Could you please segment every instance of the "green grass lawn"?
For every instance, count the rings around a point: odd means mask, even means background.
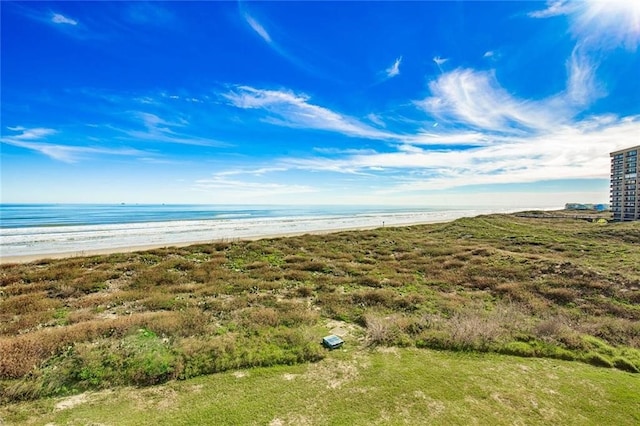
[[[514,424],[611,425],[636,425],[640,423],[640,377],[630,373],[559,360],[520,358],[511,356],[400,348],[370,350],[346,346],[345,350],[335,351],[318,363],[238,370],[143,388],[126,387],[65,398],[42,399],[35,402],[10,404],[0,409],[0,417],[6,424],[135,425],[150,424],[183,425],[204,424],[227,425],[292,425],[451,424],[466,425],[473,424],[510,425]]]

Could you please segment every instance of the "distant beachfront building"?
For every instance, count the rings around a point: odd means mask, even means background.
[[[611,181],[610,190],[611,208],[614,220],[623,221],[640,220],[640,185],[638,173],[638,158],[640,155],[640,146],[637,146],[617,151],[611,153]]]
[[[565,210],[587,210],[596,211],[600,212],[609,210],[610,208],[609,204],[594,204],[574,203],[565,203]]]

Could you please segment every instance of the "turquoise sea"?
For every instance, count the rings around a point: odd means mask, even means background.
[[[0,228],[9,228],[82,225],[96,225],[178,221],[274,218],[281,217],[304,217],[382,214],[453,210],[445,208],[370,206],[291,206],[241,205],[197,205],[133,204],[0,204]]]

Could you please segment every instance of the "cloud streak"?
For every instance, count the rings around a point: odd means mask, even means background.
[[[448,61],[448,59],[446,58],[442,58],[438,56],[437,56],[433,58],[433,60],[439,67]]]
[[[248,13],[240,2],[239,6],[240,10],[240,14],[245,22],[251,29],[255,33],[277,54],[298,68],[315,76],[324,77],[316,69],[290,52],[274,39],[270,33],[263,24],[259,22],[257,18]]]
[[[3,136],[0,140],[3,143],[37,152],[46,156],[52,159],[68,163],[74,163],[90,155],[100,154],[104,155],[133,156],[145,154],[144,151],[128,148],[110,148],[91,146],[82,146],[68,145],[48,142],[46,139],[59,133],[55,129],[45,128],[26,128],[19,126],[7,128],[10,130],[21,132],[15,135]]]
[[[55,24],[63,24],[75,26],[79,23],[76,20],[69,18],[61,14],[57,13],[53,13],[51,18],[51,22]]]
[[[133,113],[134,117],[138,118],[145,130],[118,129],[136,140],[142,140],[167,143],[208,147],[220,147],[229,146],[229,144],[224,142],[207,138],[196,136],[183,131],[177,130],[186,128],[190,124],[185,120],[179,118],[171,122],[151,113],[138,111]]]
[[[567,62],[568,75],[567,88],[567,94],[569,101],[576,105],[581,106],[588,105],[594,100],[605,95],[604,90],[599,87],[595,75],[597,67],[584,52],[581,46],[576,46]]]
[[[305,185],[280,183],[276,182],[266,182],[263,177],[259,182],[253,180],[231,179],[227,177],[235,173],[222,172],[206,179],[200,179],[194,182],[193,190],[201,192],[210,193],[217,197],[236,202],[250,202],[254,203],[258,200],[272,200],[276,197],[289,197],[316,192],[315,188]],[[268,170],[272,172],[277,170]]]
[[[233,90],[222,95],[230,104],[238,108],[260,110],[267,112],[270,118],[269,122],[287,127],[312,129],[336,132],[352,137],[361,137],[375,139],[386,139],[398,137],[397,135],[375,128],[355,118],[340,114],[323,107],[310,103],[308,96],[294,93],[290,91],[257,89],[249,86],[238,86]]]
[[[469,69],[458,69],[442,75],[428,84],[432,95],[415,104],[429,114],[443,121],[450,121],[456,124],[469,126],[479,129],[510,133],[545,129],[558,124],[567,114],[566,108],[563,108],[562,102],[553,99],[543,102],[537,102],[518,99],[512,96],[503,88],[499,84],[493,72],[477,71]]]
[[[263,26],[255,19],[252,16],[245,12],[243,16],[245,20],[249,25],[263,40],[269,44],[272,44],[273,42],[270,36]]]
[[[576,9],[575,3],[570,2],[565,0],[556,0],[554,1],[548,1],[546,9],[534,11],[529,13],[528,16],[535,18],[545,18],[557,16],[566,14],[570,13]]]
[[[402,56],[399,56],[390,67],[385,70],[387,78],[392,78],[400,74],[400,65],[402,61]]]

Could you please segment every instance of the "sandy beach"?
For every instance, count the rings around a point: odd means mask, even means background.
[[[209,244],[217,242],[226,241],[257,240],[262,239],[288,237],[298,236],[307,234],[318,235],[347,231],[351,231],[375,229],[382,226],[357,226],[353,227],[336,228],[315,230],[303,232],[286,232],[250,235],[245,235],[237,237],[202,240],[185,241],[167,244],[145,244],[126,246],[127,247],[118,246],[96,249],[67,251],[10,256],[0,255],[0,264],[27,263],[45,259],[58,259],[74,257],[81,257],[99,255],[104,255],[118,253],[127,253],[150,250],[169,247],[185,247],[198,244]],[[436,223],[441,223],[450,221],[450,219],[435,219],[431,220],[425,220],[388,226],[409,226]]]

